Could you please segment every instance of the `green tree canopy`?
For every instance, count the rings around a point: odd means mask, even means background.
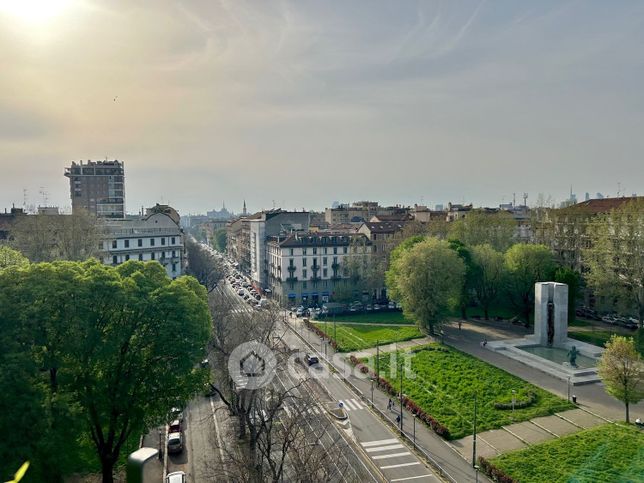
[[[597,217],[588,228],[590,247],[584,253],[584,260],[589,269],[587,276],[588,283],[599,296],[617,300],[625,311],[636,311],[641,331],[644,323],[644,199],[637,199],[625,204],[619,209]]]
[[[503,254],[495,249],[489,244],[485,244],[472,247],[472,259],[474,266],[473,288],[476,294],[477,299],[483,309],[485,319],[489,320],[489,310],[491,305],[498,300],[500,293],[502,289],[505,271]]]
[[[222,228],[215,231],[213,235],[214,241],[213,239],[214,248],[218,250],[218,251],[222,253],[226,253],[227,245],[227,233],[225,228]]]
[[[506,283],[506,292],[512,305],[523,314],[527,327],[530,323],[530,317],[534,310],[534,285],[538,282],[548,281],[553,275],[555,265],[551,251],[545,245],[515,244],[505,254],[505,268],[507,272]]]
[[[8,267],[17,266],[24,266],[28,264],[29,260],[20,252],[9,247],[4,245],[0,245],[0,270]]]
[[[488,244],[497,250],[504,251],[508,249],[514,242],[517,224],[510,213],[503,211],[495,213],[486,213],[480,210],[471,210],[466,216],[455,221],[449,226],[449,239],[458,239],[466,245],[471,246],[483,244]]]
[[[644,398],[644,367],[640,356],[636,349],[634,339],[613,335],[607,344],[598,365],[599,375],[604,383],[607,393],[611,395],[625,404],[625,421],[629,423],[629,404],[635,404]]]
[[[422,327],[427,328],[432,335],[435,331],[435,327],[441,324],[448,315],[450,310],[457,306],[459,302],[465,274],[465,267],[463,262],[456,252],[452,250],[447,242],[432,238],[408,242],[402,250],[392,259],[387,278],[389,293],[395,293],[396,300],[401,302],[405,314],[411,317]]]
[[[456,252],[463,262],[465,267],[465,273],[464,280],[459,301],[459,305],[461,312],[461,317],[466,320],[467,316],[467,307],[470,302],[476,276],[476,268],[473,263],[471,250],[459,240],[452,239],[448,241],[450,248]]]
[[[32,386],[44,390],[47,398],[64,399],[76,409],[86,431],[85,438],[92,441],[101,464],[104,482],[111,482],[113,469],[126,442],[162,420],[170,407],[188,399],[201,387],[206,374],[194,364],[203,357],[210,331],[210,320],[205,290],[193,277],[168,278],[162,266],[155,262],[130,261],[116,267],[104,266],[94,259],[86,262],[60,262],[29,265],[26,269],[0,271],[0,326],[11,328],[16,342],[11,347],[12,359],[24,361],[23,369],[31,374]],[[57,419],[42,436],[43,441],[54,437],[61,423]]]
[[[574,269],[567,267],[559,267],[555,270],[554,277],[554,281],[567,284],[569,288],[568,309],[568,322],[571,323],[575,320],[576,301],[580,292],[581,280],[581,275]]]

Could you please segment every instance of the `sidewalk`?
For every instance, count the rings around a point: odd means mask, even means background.
[[[443,470],[449,474],[458,482],[476,482],[476,473],[471,464],[471,454],[466,460],[447,442],[438,436],[425,425],[415,421],[411,413],[405,409],[403,413],[403,430],[410,440],[416,442],[416,446],[421,450],[430,455]],[[372,384],[370,380],[349,375],[348,381],[352,384],[361,392],[363,401],[368,404],[374,404],[377,413],[384,414],[390,424],[396,426],[396,416],[400,414],[400,405],[396,406],[395,410],[386,410],[390,396],[373,386],[373,401],[372,398]],[[314,347],[324,356],[326,350],[327,358],[331,360],[335,353],[330,345],[321,343],[320,338],[305,327],[301,319],[290,318],[289,323]],[[339,372],[345,374],[353,374],[353,367],[347,363],[343,359],[341,363],[333,365]],[[490,481],[484,474],[479,473],[478,480],[485,483]],[[399,343],[400,348],[404,343],[408,346],[415,345],[413,341]],[[423,343],[431,342],[431,338],[426,338]],[[388,350],[386,345],[380,350]],[[337,353],[343,358],[344,354]]]
[[[489,341],[500,339],[522,337],[533,330],[490,321],[463,321],[461,330],[457,328],[457,323],[453,322],[444,326],[446,344],[476,357],[542,388],[567,399],[568,390],[567,383],[545,373],[485,348],[481,347],[480,343],[485,337]],[[623,421],[625,416],[624,404],[607,394],[602,383],[584,385],[571,387],[571,394],[577,395],[577,406],[610,421]],[[644,418],[644,401],[637,404],[632,404],[630,408],[631,419],[634,420],[638,417]]]

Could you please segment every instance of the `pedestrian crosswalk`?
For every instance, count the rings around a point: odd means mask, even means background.
[[[394,470],[394,474],[398,468],[409,468],[415,473],[414,467],[418,467],[419,474],[409,474],[400,478],[389,480],[392,481],[397,481],[414,480],[431,478],[432,474],[427,472],[426,468],[416,459],[398,439],[393,438],[363,442],[360,443],[364,450],[374,462],[382,470]]]
[[[339,402],[342,407],[344,407],[345,410],[349,411],[356,410],[360,410],[365,408],[362,404],[362,403],[355,399],[348,399],[346,400],[340,400]]]

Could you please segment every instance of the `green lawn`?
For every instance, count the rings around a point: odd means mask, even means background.
[[[368,325],[347,325],[336,322],[335,332],[333,323],[316,322],[313,324],[323,331],[332,338],[335,338],[338,345],[338,351],[345,352],[360,350],[376,346],[376,343],[385,344],[418,338],[424,336],[417,327],[392,327]]]
[[[358,313],[335,316],[335,322],[347,322],[373,324],[375,323],[380,324],[408,324],[413,325],[415,321],[405,318],[401,311],[389,311],[383,312],[377,311],[373,312]],[[331,323],[334,319],[333,315],[325,319]]]
[[[473,357],[451,348],[437,344],[429,344],[427,350],[419,351],[412,355],[411,366],[414,378],[404,377],[403,392],[425,411],[448,428],[452,439],[456,439],[472,433],[474,402],[473,395],[477,393],[477,431],[483,431],[568,409],[575,407],[566,401],[515,376]],[[390,353],[380,354],[380,374],[395,388],[399,387],[399,379],[388,370],[390,359]],[[495,403],[512,403],[512,390],[516,391],[515,402],[528,401],[532,392],[536,397],[531,404],[522,409],[515,408],[514,415],[511,409],[495,409]]]
[[[500,456],[490,460],[492,464],[516,480],[522,483],[539,482],[559,483],[639,482],[644,481],[644,432],[631,426],[607,424],[571,435]]]

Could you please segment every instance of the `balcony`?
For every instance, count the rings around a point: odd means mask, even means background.
[[[296,283],[298,280],[298,278],[296,277],[287,277],[286,280],[287,283],[292,284]]]
[[[333,262],[331,265],[332,270],[336,271],[340,268],[340,264],[336,262]]]

